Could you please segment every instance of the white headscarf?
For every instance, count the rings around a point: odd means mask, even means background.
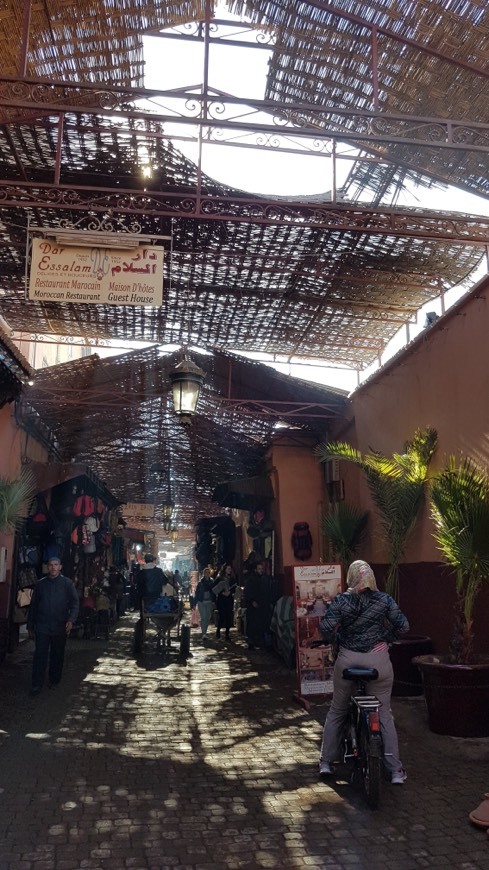
[[[377,586],[374,574],[369,564],[362,560],[356,560],[349,567],[347,575],[347,587],[350,592],[358,594],[367,589],[377,591]]]

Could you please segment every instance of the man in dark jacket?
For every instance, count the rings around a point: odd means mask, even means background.
[[[27,624],[29,636],[35,639],[35,649],[33,661],[31,695],[37,695],[42,689],[46,669],[49,663],[48,675],[50,689],[60,682],[62,673],[66,640],[77,618],[79,609],[79,599],[73,581],[61,574],[62,563],[58,557],[52,557],[48,563],[48,574],[39,581],[35,587],[29,609]]]
[[[271,600],[269,579],[265,574],[265,565],[264,561],[258,561],[251,572],[246,575],[244,587],[244,598],[246,605],[246,631],[248,648],[253,649],[265,646],[265,634],[269,629],[271,618]]]
[[[163,571],[160,567],[156,565],[156,557],[149,553],[145,555],[145,562],[142,566],[138,574],[138,589],[140,597],[143,601],[145,606],[152,604],[158,598],[162,595],[162,589],[166,582],[165,576]]]

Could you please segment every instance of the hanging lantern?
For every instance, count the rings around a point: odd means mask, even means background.
[[[172,518],[174,508],[174,504],[172,501],[168,501],[164,503],[163,508],[163,515],[165,520],[168,520]]]
[[[165,502],[162,507],[163,515],[163,526],[165,531],[170,531],[172,524],[172,518],[174,510],[174,504],[169,497]]]
[[[174,409],[182,423],[189,423],[195,412],[200,392],[200,388],[204,380],[205,372],[189,359],[185,359],[169,372],[169,378],[172,385]]]

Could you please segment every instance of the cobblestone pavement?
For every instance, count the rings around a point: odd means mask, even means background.
[[[466,814],[477,806],[489,785],[489,740],[463,741],[430,734],[422,699],[398,699],[394,703],[404,761],[410,775],[404,787],[385,784],[380,810],[367,810],[358,791],[340,779],[328,786],[317,780],[317,763],[325,706],[306,711],[293,700],[294,675],[273,653],[249,652],[237,635],[233,644],[210,643],[206,648],[193,636],[191,658],[182,663],[175,652],[157,656],[152,635],[137,661],[130,653],[134,617],[124,616],[108,642],[69,640],[62,686],[33,698],[28,697],[32,643],[23,644],[0,668],[0,870],[104,870],[108,868],[206,870],[249,868],[326,868],[330,870],[414,870],[418,868],[489,869],[489,841],[485,832],[470,825]]]

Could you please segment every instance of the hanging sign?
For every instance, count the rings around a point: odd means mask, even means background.
[[[52,240],[33,238],[29,290],[29,299],[40,301],[69,302],[80,304],[101,304],[158,307],[162,305],[163,287],[163,269],[164,247],[143,245],[131,250],[113,248],[64,246]]]
[[[334,665],[331,646],[311,647],[312,642],[323,639],[318,625],[333,598],[342,591],[342,567],[338,564],[323,564],[293,566],[295,626],[297,665],[298,693],[300,697],[329,694],[333,693],[333,669]]]
[[[124,516],[138,518],[154,518],[154,511],[155,509],[154,504],[148,503],[126,503],[123,508],[123,512]]]

